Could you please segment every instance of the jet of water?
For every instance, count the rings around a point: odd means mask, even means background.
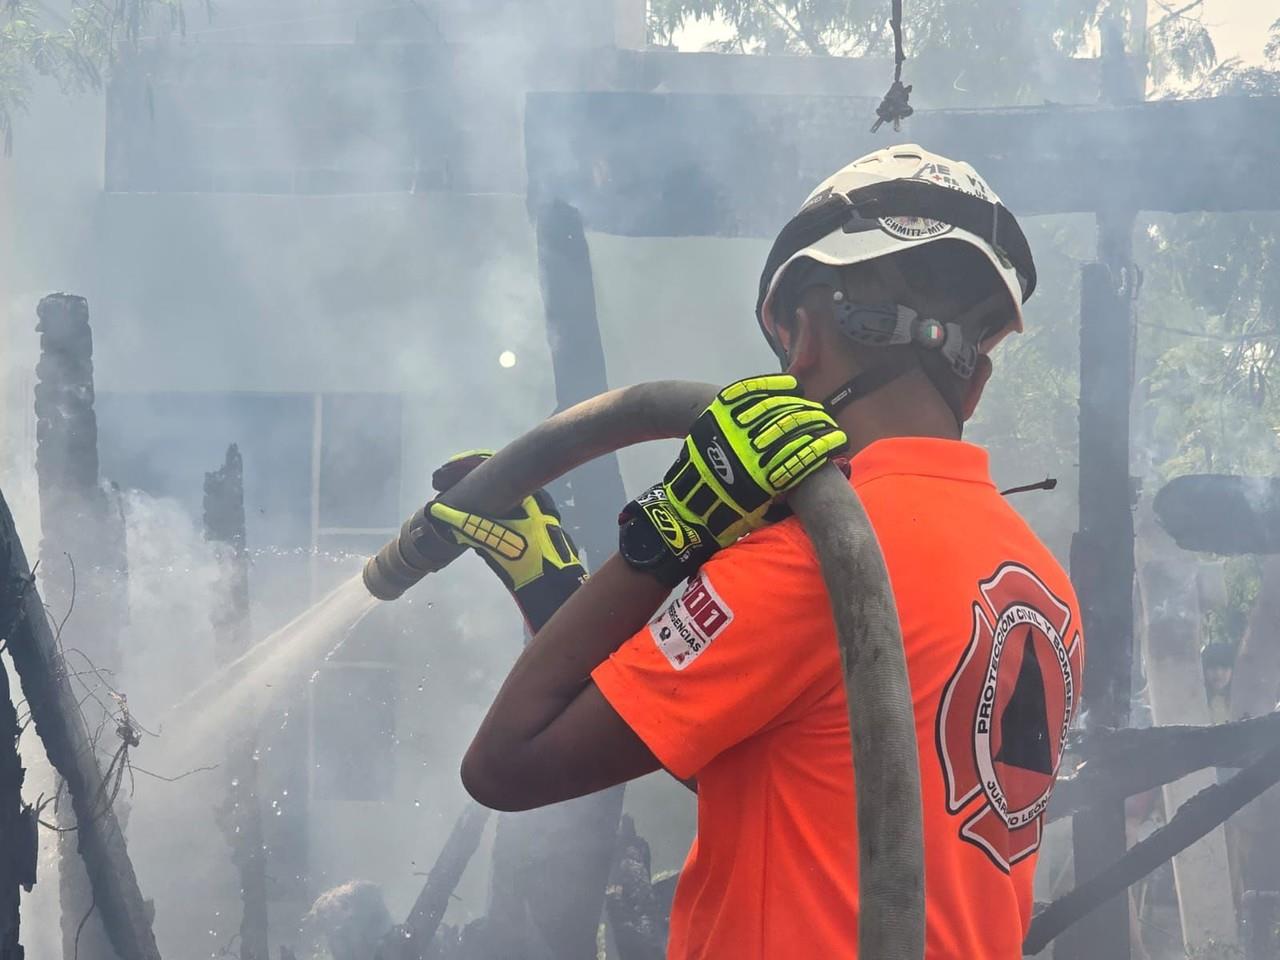
[[[378,604],[357,574],[337,587],[322,599],[218,671],[171,708],[162,732],[167,754],[179,750],[189,761],[216,757],[224,751],[228,732],[257,724],[269,706],[273,691],[282,691],[290,683],[299,681],[315,671],[345,640],[355,626]]]

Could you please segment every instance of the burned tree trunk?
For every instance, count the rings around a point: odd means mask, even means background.
[[[66,834],[82,860],[91,888],[91,900],[114,953],[129,960],[161,960],[151,928],[151,906],[143,900],[111,798],[110,785],[106,783],[66,665],[60,652],[6,502],[0,494],[0,579],[7,600],[15,603],[17,615],[8,631],[7,645],[25,696],[33,723],[53,767],[63,780],[74,817],[75,830]],[[80,942],[80,958],[86,957],[83,936]],[[68,956],[75,955],[74,941]]]
[[[232,731],[228,748],[227,775],[230,789],[219,811],[219,820],[231,849],[231,856],[239,874],[242,903],[240,934],[240,960],[266,960],[269,956],[269,934],[266,869],[261,806],[258,790],[257,764],[253,759],[257,749],[257,731],[251,728]],[[251,638],[247,546],[243,484],[243,462],[236,444],[229,446],[222,468],[204,475],[204,538],[217,546],[222,575],[220,603],[212,613],[216,659],[220,667],[232,662],[249,647]]]
[[[0,661],[0,960],[23,960],[24,952],[20,942],[20,888],[30,891],[36,879],[37,824],[33,809],[22,802],[21,790],[26,774],[16,747],[20,729],[4,664]],[[6,639],[8,624],[17,621],[18,607],[8,598],[0,598],[0,640]]]
[[[39,484],[42,532],[41,578],[50,607],[65,625],[58,639],[65,651],[75,651],[74,672],[95,690],[84,706],[94,727],[110,720],[101,703],[109,699],[99,672],[119,669],[118,635],[126,619],[124,524],[116,497],[100,484],[92,363],[92,337],[84,298],[56,293],[42,299],[37,308],[41,347],[35,391],[37,434],[36,466]],[[74,833],[59,834],[59,870],[64,954],[86,960],[116,960],[94,911],[93,892],[78,857]],[[68,832],[76,825],[66,804],[58,804],[57,825]]]

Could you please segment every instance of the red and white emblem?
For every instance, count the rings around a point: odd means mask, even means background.
[[[1083,646],[1069,607],[1052,594],[1034,573],[1018,564],[1005,564],[979,586],[980,602],[973,603],[973,633],[967,649],[944,691],[937,720],[937,743],[947,789],[948,813],[966,815],[960,830],[962,838],[977,845],[1004,871],[1036,851],[1040,845],[1042,825],[1070,724],[1078,702]]]
[[[671,601],[648,626],[655,643],[673,668],[679,671],[686,669],[732,622],[734,614],[702,572],[690,579],[683,595]]]

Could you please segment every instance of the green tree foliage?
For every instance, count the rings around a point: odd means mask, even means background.
[[[907,0],[903,34],[911,61],[911,82],[929,77],[927,97],[931,105],[1033,102],[1045,58],[1076,54],[1098,21],[1099,0]],[[717,19],[732,28],[733,36],[716,45],[718,49],[739,52],[893,57],[889,0],[650,0],[650,36],[657,43],[669,43],[677,30],[691,22]]]
[[[180,30],[184,27],[182,0],[75,0],[63,16],[51,4],[30,0],[0,0],[0,132],[6,154],[11,152],[15,119],[27,109],[31,87],[35,76],[51,77],[66,91],[100,90],[121,43],[135,45],[157,11],[166,13],[173,27]]]
[[[1199,472],[1280,475],[1280,401],[1273,382],[1280,339],[1280,213],[1231,213],[1152,217],[1137,238],[1135,255],[1146,271],[1140,306],[1136,364],[1139,417],[1135,430],[1140,470],[1151,490],[1176,475]],[[1196,8],[1168,15],[1151,31],[1152,77],[1157,95],[1183,97],[1280,95],[1280,19],[1272,25],[1263,64],[1245,64],[1237,59],[1220,61]],[[1211,639],[1238,643],[1257,594],[1260,568],[1256,557],[1238,557],[1227,560],[1227,605],[1210,613],[1205,631]]]

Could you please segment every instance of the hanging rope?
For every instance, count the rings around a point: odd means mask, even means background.
[[[904,85],[901,80],[902,66],[906,58],[903,47],[902,28],[902,0],[892,0],[891,24],[894,36],[895,48],[895,66],[894,81],[876,111],[877,119],[871,129],[871,133],[876,133],[885,122],[892,122],[895,132],[900,131],[902,122],[915,112],[909,103],[909,96],[913,89],[911,85]]]

